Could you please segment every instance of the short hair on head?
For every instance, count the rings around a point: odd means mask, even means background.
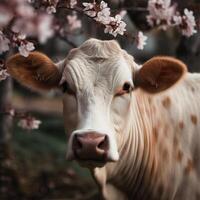
[[[114,40],[107,40],[103,41],[96,39],[92,38],[83,43],[79,48],[82,52],[83,53],[88,56],[91,57],[106,58],[104,59],[109,58],[120,54],[121,50],[121,48],[118,43]]]

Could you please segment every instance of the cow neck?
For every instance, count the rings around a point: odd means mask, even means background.
[[[145,199],[152,195],[150,192],[155,185],[153,185],[154,181],[156,177],[156,163],[155,156],[153,148],[154,148],[151,138],[152,122],[152,112],[149,100],[146,95],[139,91],[133,95],[131,103],[130,111],[130,115],[127,121],[127,125],[126,132],[120,134],[121,139],[120,137],[119,141],[124,141],[119,150],[120,154],[120,159],[117,163],[106,165],[107,177],[107,181],[110,182],[125,193],[130,197],[136,199]]]

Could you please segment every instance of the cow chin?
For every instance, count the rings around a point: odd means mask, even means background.
[[[99,168],[103,167],[108,163],[112,162],[116,162],[116,161],[108,159],[104,160],[87,160],[75,159],[78,163],[80,166],[91,169],[98,167]]]
[[[66,157],[68,161],[72,161],[73,160],[77,161],[80,166],[85,167],[90,169],[98,167],[100,168],[105,166],[108,163],[113,162],[117,162],[119,158],[118,153],[117,153],[115,157],[111,157],[107,155],[101,158],[81,158],[77,155],[76,154],[75,152],[71,152],[71,153],[68,152]]]
[[[103,167],[108,163],[106,161],[102,161],[88,160],[77,160],[77,162],[78,162],[80,166],[91,169],[98,167],[99,168]]]

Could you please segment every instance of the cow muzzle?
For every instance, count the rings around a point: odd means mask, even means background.
[[[101,134],[93,132],[88,132],[90,133],[79,134],[75,134],[73,138],[72,147],[76,159],[81,160],[88,160],[101,161],[105,161],[107,156],[109,145],[108,141],[108,137],[104,134]]]
[[[118,156],[113,156],[111,149],[111,142],[110,138],[107,134],[98,132],[93,130],[91,131],[77,131],[72,134],[70,139],[68,152],[67,157],[68,160],[76,160],[82,165],[87,167],[91,166],[98,167],[105,165],[108,162],[114,162],[118,160]]]

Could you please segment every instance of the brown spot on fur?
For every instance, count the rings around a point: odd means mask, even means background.
[[[184,128],[184,124],[182,120],[180,123],[179,121],[179,128],[182,130]]]
[[[152,102],[152,98],[150,97],[148,97],[148,101],[150,105]]]
[[[163,151],[163,157],[165,161],[168,161],[169,155],[169,154],[166,148],[164,148]]]
[[[177,152],[176,158],[178,162],[181,162],[183,157],[183,152],[179,149]]]
[[[155,143],[157,143],[158,137],[158,132],[156,128],[154,126],[153,131],[153,138]]]
[[[175,135],[173,142],[174,147],[177,147],[178,145],[178,140],[176,136]]]
[[[194,125],[198,124],[197,123],[197,116],[195,115],[191,115],[191,120]]]
[[[194,168],[193,161],[190,159],[188,159],[187,164],[184,170],[184,172],[187,176]]]
[[[171,101],[169,97],[165,97],[167,98],[163,99],[162,103],[165,108],[169,108],[171,104]]]

